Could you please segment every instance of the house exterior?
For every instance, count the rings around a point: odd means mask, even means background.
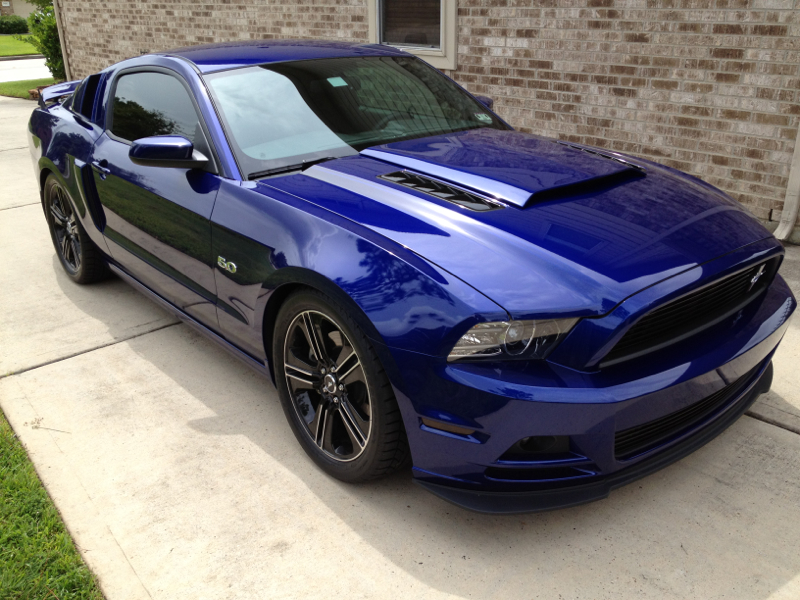
[[[474,93],[493,97],[496,111],[517,129],[646,157],[695,175],[730,193],[773,230],[779,226],[780,236],[800,243],[796,209],[800,170],[800,0],[236,0],[150,2],[142,0],[56,0],[70,76],[80,78],[130,56],[182,46],[243,39],[318,38],[399,45],[436,66]]]
[[[35,9],[35,7],[24,0],[2,0],[0,3],[0,15],[16,15],[26,19]]]

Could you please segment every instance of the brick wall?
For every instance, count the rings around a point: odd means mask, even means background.
[[[493,0],[459,0],[459,68],[454,78],[472,91],[497,98],[499,112],[518,128],[644,156],[696,175],[729,192],[765,222],[782,209],[800,117],[800,2],[793,0],[600,0],[521,2],[510,3]],[[509,7],[528,3],[532,8]]]
[[[697,175],[733,195],[763,221],[778,220],[786,191],[791,161],[800,123],[800,0],[458,0],[458,69],[449,74],[472,92],[494,97],[498,113],[519,129],[641,155]],[[368,34],[366,0],[222,0],[205,4],[185,1],[151,2],[120,0],[60,0],[69,60],[75,76],[84,76],[121,59],[148,51],[207,42],[265,38],[324,38],[366,42]]]
[[[188,0],[153,2],[146,0],[56,0],[60,6],[68,58],[74,77],[83,77],[120,60],[149,52],[185,46],[218,42],[270,38],[319,38],[367,42],[368,32],[365,0],[235,0],[218,0],[205,3]]]

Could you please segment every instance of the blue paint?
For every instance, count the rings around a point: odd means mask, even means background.
[[[117,270],[166,302],[177,313],[252,363],[269,364],[271,323],[264,316],[285,285],[312,286],[344,303],[371,339],[393,386],[407,431],[418,481],[487,492],[553,490],[574,482],[609,482],[634,465],[644,465],[694,444],[698,434],[725,422],[726,410],[671,437],[657,448],[625,462],[614,457],[614,433],[673,413],[717,392],[746,373],[757,373],[749,388],[756,391],[797,304],[780,274],[742,310],[698,335],[637,358],[604,367],[602,360],[630,327],[650,311],[693,290],[784,254],[780,244],[734,200],[706,183],[649,161],[499,129],[479,129],[386,144],[285,175],[244,182],[203,79],[204,73],[280,61],[404,55],[388,47],[324,42],[259,41],[198,47],[133,58],[103,70],[91,119],[79,118],[66,104],[35,109],[29,125],[32,158],[37,178],[52,172],[67,190],[84,228]],[[161,68],[180,78],[191,92],[214,152],[215,171],[141,166],[130,160],[131,145],[106,132],[108,99],[120,74],[143,68]],[[545,361],[447,362],[447,355],[457,340],[478,322],[580,316],[578,324]],[[503,208],[477,213],[424,190],[411,189],[380,177],[404,169],[498,199]],[[528,436],[570,436],[570,455],[517,462],[500,459],[513,444]],[[471,434],[452,434],[421,423],[424,417],[475,431]],[[182,141],[161,138],[146,147],[166,146],[170,153],[191,151]],[[496,469],[530,469],[531,479],[499,479]],[[73,82],[44,94],[51,102],[78,86]],[[235,274],[218,267],[217,256],[238,264]],[[555,504],[577,502],[566,493]]]

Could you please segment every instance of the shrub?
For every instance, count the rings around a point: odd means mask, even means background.
[[[17,15],[4,15],[0,17],[0,34],[24,34],[28,33],[28,25],[25,19]]]
[[[33,45],[39,53],[45,57],[45,64],[55,80],[64,80],[66,76],[56,19],[54,10],[52,6],[42,6],[29,15],[27,23],[31,35],[21,39]]]

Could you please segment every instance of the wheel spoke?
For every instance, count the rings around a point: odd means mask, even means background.
[[[285,368],[290,368],[302,375],[307,375],[305,376],[319,379],[321,375],[316,364],[310,364],[308,360],[298,355],[297,350],[299,349],[291,348],[287,348],[284,360]]]
[[[65,233],[61,239],[61,247],[62,255],[65,260],[69,262],[69,256],[71,248],[70,240],[69,236]]]
[[[329,405],[321,405],[314,422],[312,422],[314,438],[316,445],[321,449],[331,452],[332,448],[331,436],[333,424]]]
[[[64,217],[68,218],[71,212],[69,209],[69,204],[63,191],[59,185],[56,189],[56,198],[59,210]]]
[[[303,324],[302,329],[304,333],[305,337],[318,361],[322,363],[326,362],[327,356],[320,336],[314,323],[310,313],[307,312],[303,314]]]
[[[349,364],[354,358],[356,363],[358,363],[358,359],[356,354],[354,350],[348,346],[349,347],[343,347],[341,351],[339,356],[335,362],[337,370],[340,374],[340,378],[342,372],[347,372],[350,368]]]
[[[343,397],[338,411],[346,428],[348,435],[353,443],[353,448],[363,448],[366,443],[366,437],[363,431],[363,421],[349,402],[348,400]]]
[[[296,382],[295,387],[301,388],[312,389],[315,387],[318,382],[318,378],[315,374],[296,367],[285,362],[285,375]]]
[[[53,218],[57,224],[63,227],[66,225],[66,218],[63,214],[61,210],[53,203],[50,207],[50,211]]]
[[[80,247],[79,243],[76,239],[72,239],[72,244],[71,244],[73,255],[73,262],[76,269],[80,267],[81,260],[80,255]]]
[[[337,370],[339,371],[338,376],[339,380],[347,383],[345,380],[360,366],[360,362],[354,352],[343,364],[343,371],[341,367]]]

